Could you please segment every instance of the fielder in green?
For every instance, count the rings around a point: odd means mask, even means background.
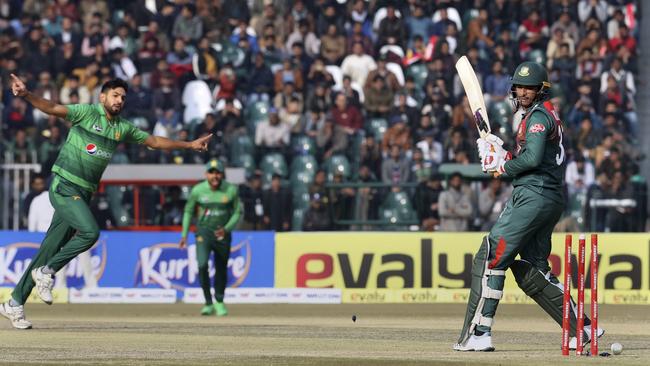
[[[55,210],[51,225],[39,249],[16,286],[9,301],[0,305],[0,313],[11,321],[15,329],[29,329],[33,325],[25,318],[23,306],[35,285],[39,298],[47,304],[52,304],[52,290],[55,274],[76,256],[92,247],[100,235],[99,228],[89,208],[89,202],[93,193],[97,189],[101,177],[119,143],[123,142],[143,144],[153,149],[192,149],[198,151],[206,151],[211,134],[192,141],[177,141],[150,135],[119,116],[124,106],[128,86],[126,82],[120,79],[111,80],[103,84],[99,98],[100,103],[92,105],[61,105],[31,93],[20,79],[12,74],[12,91],[14,96],[23,98],[44,113],[65,119],[71,123],[72,127],[52,169],[53,177],[49,192],[49,198]]]
[[[551,234],[564,209],[563,187],[565,164],[562,124],[552,104],[547,100],[550,86],[547,73],[543,66],[534,62],[524,62],[517,67],[512,78],[511,96],[516,107],[516,116],[522,118],[516,137],[516,150],[513,156],[502,147],[503,141],[491,134],[477,142],[483,170],[495,176],[505,175],[513,178],[513,193],[500,216],[483,242],[474,258],[470,294],[464,323],[460,337],[453,348],[458,351],[494,351],[491,336],[493,319],[502,296],[506,269],[510,268],[520,288],[535,301],[561,326],[562,322],[563,286],[551,272],[548,260],[551,250]],[[572,299],[570,348],[576,349],[576,307]],[[590,321],[585,315],[585,342],[590,342]],[[599,337],[605,332],[598,329]]]
[[[184,210],[182,236],[179,244],[179,248],[185,248],[187,244],[187,237],[191,221],[194,215],[198,216],[195,235],[196,243],[196,253],[199,277],[199,281],[205,297],[205,304],[201,311],[201,315],[211,315],[216,312],[217,316],[224,316],[229,313],[223,301],[227,280],[227,264],[230,252],[232,237],[232,232],[240,219],[241,213],[240,203],[237,186],[224,181],[224,166],[218,159],[211,159],[206,166],[206,180],[195,185],[192,189]],[[213,304],[210,288],[209,261],[211,252],[214,252],[214,265],[215,269],[214,288],[214,295],[216,302]]]

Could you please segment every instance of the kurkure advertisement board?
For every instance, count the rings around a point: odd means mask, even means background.
[[[300,287],[330,287],[342,289],[343,303],[466,303],[469,289],[472,259],[483,237],[483,233],[392,233],[388,232],[362,233],[341,232],[337,233],[276,233],[275,268],[275,287],[283,288]],[[650,234],[602,234],[598,235],[600,257],[599,266],[599,302],[609,304],[650,304]],[[565,233],[555,233],[553,237],[553,248],[549,261],[553,273],[562,280],[562,263],[565,237]],[[502,303],[534,303],[518,287],[512,275],[508,271]],[[575,259],[579,234],[573,233],[573,254]],[[587,280],[585,297],[589,298],[589,284]],[[587,262],[591,259],[588,251]]]

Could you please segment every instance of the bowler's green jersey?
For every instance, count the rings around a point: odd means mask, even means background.
[[[505,163],[504,168],[507,175],[514,178],[513,186],[525,186],[533,191],[558,202],[563,202],[563,190],[565,162],[565,152],[562,142],[562,124],[551,103],[547,101],[533,106],[521,123],[518,130],[516,138],[517,147],[514,158]]]
[[[121,142],[142,143],[148,138],[149,134],[139,129],[123,118],[116,116],[110,121],[106,118],[106,114],[101,104],[88,105],[82,104],[66,105],[68,112],[66,119],[72,123],[66,142],[63,146],[52,168],[52,172],[77,185],[92,192],[97,190],[100,179],[117,146]]]
[[[189,230],[192,217],[198,210],[197,229],[206,229],[212,231],[216,230],[222,226],[227,232],[231,232],[235,227],[241,215],[240,203],[237,186],[229,183],[224,180],[220,184],[217,190],[212,190],[207,180],[194,186],[192,189],[184,210],[182,236],[186,237]]]

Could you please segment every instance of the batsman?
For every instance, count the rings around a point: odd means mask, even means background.
[[[206,180],[194,186],[191,191],[189,198],[185,206],[182,224],[182,236],[179,244],[179,248],[185,248],[187,243],[187,236],[192,218],[198,212],[198,218],[195,235],[196,243],[196,255],[198,266],[199,281],[205,297],[205,304],[201,311],[201,315],[211,315],[216,312],[217,316],[224,316],[229,313],[223,301],[227,279],[227,264],[230,252],[232,237],[232,232],[239,220],[241,215],[240,203],[237,186],[224,181],[225,175],[223,163],[216,159],[211,159],[206,166]],[[210,288],[209,261],[212,252],[214,252],[214,261],[215,273],[214,286],[216,303],[213,304]]]
[[[482,243],[474,258],[470,294],[464,324],[459,338],[453,348],[458,351],[494,351],[491,336],[493,321],[499,301],[502,297],[506,270],[510,268],[520,288],[537,303],[561,326],[562,322],[563,286],[551,272],[548,260],[551,250],[551,234],[564,209],[563,185],[565,165],[562,124],[556,111],[548,99],[550,84],[544,66],[534,62],[523,62],[516,69],[512,78],[511,96],[515,109],[515,117],[522,118],[516,136],[516,149],[513,155],[502,147],[502,140],[491,134],[477,140],[479,153],[483,170],[495,176],[507,176],[513,179],[513,192],[500,216]],[[572,300],[570,346],[576,348],[576,304]],[[585,316],[585,343],[590,342],[591,321]],[[598,329],[599,337],[605,332]]]

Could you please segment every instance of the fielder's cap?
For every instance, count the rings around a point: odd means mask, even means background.
[[[206,165],[206,172],[209,172],[213,170],[223,173],[225,169],[223,163],[217,159],[210,159]]]

